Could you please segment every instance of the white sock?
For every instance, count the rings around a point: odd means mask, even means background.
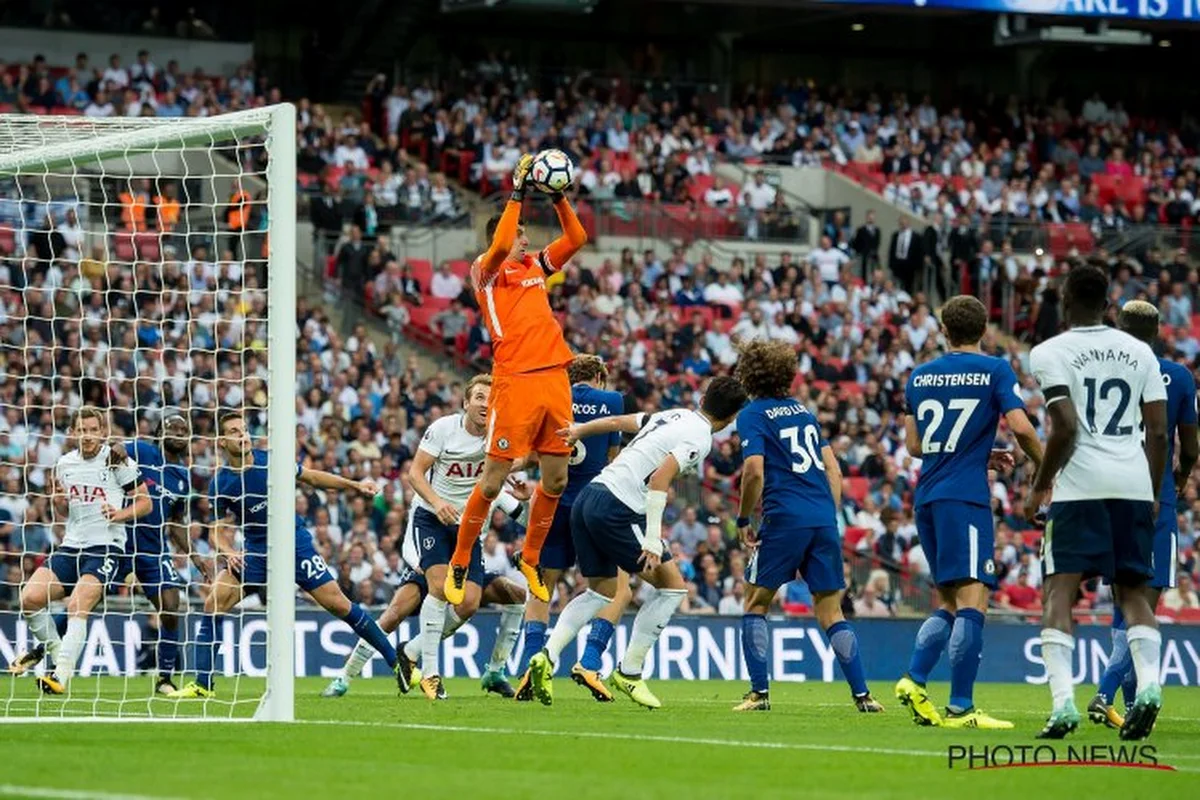
[[[502,606],[496,641],[486,671],[503,673],[506,668],[506,664],[519,637],[524,616],[524,604],[514,604]]]
[[[57,664],[62,641],[57,631],[53,618],[48,609],[43,608],[34,612],[27,617],[27,626],[38,641],[44,645],[51,661]]]
[[[465,624],[466,620],[458,616],[454,606],[446,604],[446,608],[442,636],[443,639],[451,637],[460,627]]]
[[[78,658],[85,643],[87,630],[87,619],[73,616],[68,619],[66,634],[63,638],[59,658],[56,662],[55,678],[65,686],[69,683],[73,674]]]
[[[1133,661],[1139,694],[1146,688],[1160,685],[1161,644],[1162,642],[1160,630],[1146,625],[1138,625],[1127,628],[1126,638]]]
[[[422,635],[419,633],[403,645],[403,651],[406,657],[411,661],[418,664],[422,651]]]
[[[440,669],[438,657],[440,643],[445,622],[446,601],[438,599],[429,593],[423,602],[420,611],[421,633],[420,637],[421,667],[424,677],[440,675]]]
[[[1045,628],[1041,631],[1042,657],[1046,667],[1049,685],[1052,695],[1053,709],[1057,711],[1069,705],[1074,706],[1072,655],[1075,645],[1074,637],[1056,629]]]
[[[678,608],[687,593],[684,589],[663,589],[657,591],[651,599],[644,604],[635,617],[629,643],[620,664],[621,673],[628,676],[636,676],[641,674],[646,656],[661,634],[667,623]]]
[[[581,629],[587,624],[612,600],[588,588],[588,590],[570,601],[561,613],[547,640],[545,647],[553,664],[557,665],[562,650],[575,639]]]
[[[343,679],[347,681],[360,677],[365,665],[375,654],[374,647],[364,640],[359,639],[353,651],[345,663],[342,674]]]

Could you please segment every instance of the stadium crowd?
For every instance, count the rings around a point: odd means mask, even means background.
[[[488,335],[470,308],[474,300],[451,269],[440,270],[424,285],[387,250],[386,220],[452,219],[461,212],[443,174],[407,157],[423,141],[477,155],[471,180],[501,183],[515,152],[553,143],[576,151],[583,196],[662,196],[709,174],[715,157],[782,159],[805,165],[881,151],[884,173],[934,175],[989,187],[929,210],[933,221],[957,215],[945,248],[970,260],[966,287],[988,293],[996,275],[1016,285],[1014,332],[1035,342],[1057,331],[1059,315],[1053,277],[1070,263],[1023,258],[986,235],[986,220],[1008,212],[1015,182],[1029,181],[1015,217],[1061,214],[1058,201],[1034,202],[1032,164],[1071,163],[1067,134],[1048,135],[1037,114],[974,115],[869,98],[862,102],[795,83],[781,87],[775,100],[717,112],[640,95],[624,106],[577,82],[547,99],[517,83],[491,95],[473,89],[454,98],[430,87],[374,87],[374,116],[335,123],[319,106],[300,101],[301,168],[329,179],[314,183],[313,220],[335,232],[351,219],[352,252],[336,257],[345,287],[374,294],[374,304],[399,337],[413,332],[413,312],[433,296],[442,302],[435,324],[440,342],[486,362]],[[816,408],[848,480],[843,505],[851,585],[846,610],[862,615],[888,615],[928,603],[927,570],[909,505],[920,464],[905,451],[900,419],[906,373],[943,346],[928,301],[911,280],[893,282],[881,268],[870,218],[854,231],[844,215],[829,216],[821,243],[807,259],[758,257],[718,271],[707,256],[692,264],[683,251],[624,253],[619,262],[570,266],[550,285],[551,299],[576,350],[602,354],[632,410],[694,403],[701,380],[731,368],[739,342],[764,337],[791,340],[802,354],[797,394]],[[265,406],[264,302],[258,267],[212,247],[160,253],[162,263],[129,269],[68,247],[45,257],[37,236],[0,244],[0,352],[5,361],[0,429],[0,550],[6,552],[0,602],[12,603],[17,585],[60,534],[38,489],[66,441],[67,409],[84,400],[111,407],[119,436],[152,436],[164,408],[188,411],[196,429],[194,519],[207,519],[204,488],[213,466],[213,412],[220,406]],[[375,341],[364,324],[344,339],[317,306],[299,312],[297,433],[302,455],[323,468],[380,479],[386,487],[375,503],[312,491],[298,501],[322,552],[351,598],[370,603],[385,601],[400,574],[398,543],[411,493],[404,471],[427,424],[461,404],[461,385],[449,374],[424,375],[400,359],[395,341]],[[70,107],[85,114],[207,114],[279,98],[249,65],[227,80],[185,74],[172,62],[159,71],[144,53],[127,71],[116,59],[102,72],[84,58],[49,87],[45,64],[20,67],[5,101],[30,109]],[[741,463],[736,431],[722,437],[699,484],[671,501],[665,518],[673,549],[693,587],[684,608],[687,613],[733,613],[740,605],[745,552],[736,543],[732,511]],[[1184,254],[1145,253],[1141,261],[1094,252],[1114,276],[1114,301],[1143,297],[1158,303],[1169,325],[1164,350],[1191,364],[1200,352],[1191,314],[1200,298],[1200,278]],[[1039,604],[1038,533],[1022,518],[1023,470],[994,477],[1000,608],[1030,610]],[[781,198],[755,177],[739,193],[713,180],[701,201],[750,207],[746,227],[775,219],[762,212]],[[1044,410],[1028,373],[1027,352],[1019,338],[992,331],[984,345],[1013,362],[1035,425],[1044,425]],[[1186,182],[1195,178],[1175,136],[1155,155],[1154,137],[1141,137],[1136,163]],[[508,558],[524,533],[518,524],[497,513],[483,549],[490,568],[515,575]],[[1200,495],[1193,480],[1180,503],[1180,571],[1196,576],[1195,527],[1200,521]],[[1100,115],[1094,100],[1081,116],[1105,134],[1101,154],[1114,156],[1134,125],[1116,106]],[[196,560],[176,559],[197,594],[204,592],[203,566],[211,556],[203,523],[190,527]],[[1030,135],[992,146],[990,131],[1005,124],[1033,122]],[[796,582],[780,596],[783,608],[803,612],[811,600]],[[955,160],[933,162],[927,135]],[[1006,200],[997,210],[981,201],[996,187]],[[1194,590],[1163,602],[1198,607]],[[1083,601],[1103,610],[1110,601],[1101,589]],[[896,157],[929,154],[927,171],[920,156],[898,171]],[[569,575],[558,602],[582,587]]]

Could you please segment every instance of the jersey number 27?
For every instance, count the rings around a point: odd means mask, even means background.
[[[925,429],[921,444],[922,454],[929,455],[955,452],[960,438],[970,418],[980,401],[973,398],[959,398],[948,401],[944,406],[939,400],[927,399],[919,404],[917,410],[917,422],[921,423],[928,418],[929,422]],[[956,412],[956,417],[944,441],[940,441],[936,438],[947,411]]]

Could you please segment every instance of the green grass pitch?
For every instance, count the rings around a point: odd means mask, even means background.
[[[730,710],[744,689],[740,684],[711,681],[653,682],[665,708],[650,713],[621,698],[614,704],[598,704],[567,679],[557,679],[555,706],[521,705],[482,694],[476,681],[448,680],[449,700],[434,704],[415,693],[399,698],[388,678],[357,681],[344,699],[321,700],[322,679],[298,680],[296,724],[144,723],[0,724],[0,796],[105,800],[159,798],[286,798],[300,800],[335,797],[519,798],[549,796],[579,798],[889,798],[1087,796],[1134,798],[1173,796],[1200,788],[1200,691],[1167,689],[1163,714],[1151,739],[1160,760],[1178,771],[1092,767],[982,770],[948,769],[947,748],[952,745],[1033,745],[1050,703],[1045,686],[981,685],[976,696],[982,708],[1017,723],[1014,732],[986,732],[917,728],[891,695],[891,685],[875,682],[874,691],[887,707],[885,715],[858,715],[843,684],[789,683],[775,685],[770,713],[734,714]],[[1057,747],[1065,759],[1067,745],[1119,745],[1115,732],[1088,724]],[[120,697],[121,680],[77,679],[72,691]],[[10,699],[34,695],[32,681],[22,679],[6,693]],[[175,703],[154,700],[155,712],[169,714]],[[1077,702],[1082,709],[1091,687],[1078,687]],[[944,700],[947,686],[933,685],[933,698]]]

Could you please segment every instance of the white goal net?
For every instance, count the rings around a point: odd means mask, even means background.
[[[282,105],[207,118],[169,120],[0,115],[0,670],[0,718],[222,717],[292,718],[295,482],[295,109]],[[267,509],[266,588],[215,620],[204,611],[216,572],[239,561],[218,557],[211,484],[224,459],[218,441],[218,419],[233,411],[243,419],[253,447],[269,453],[265,486],[253,503]],[[208,618],[215,634],[212,693],[195,700],[166,696],[193,679],[198,667],[196,638]],[[235,531],[224,547],[235,554],[247,545]]]

